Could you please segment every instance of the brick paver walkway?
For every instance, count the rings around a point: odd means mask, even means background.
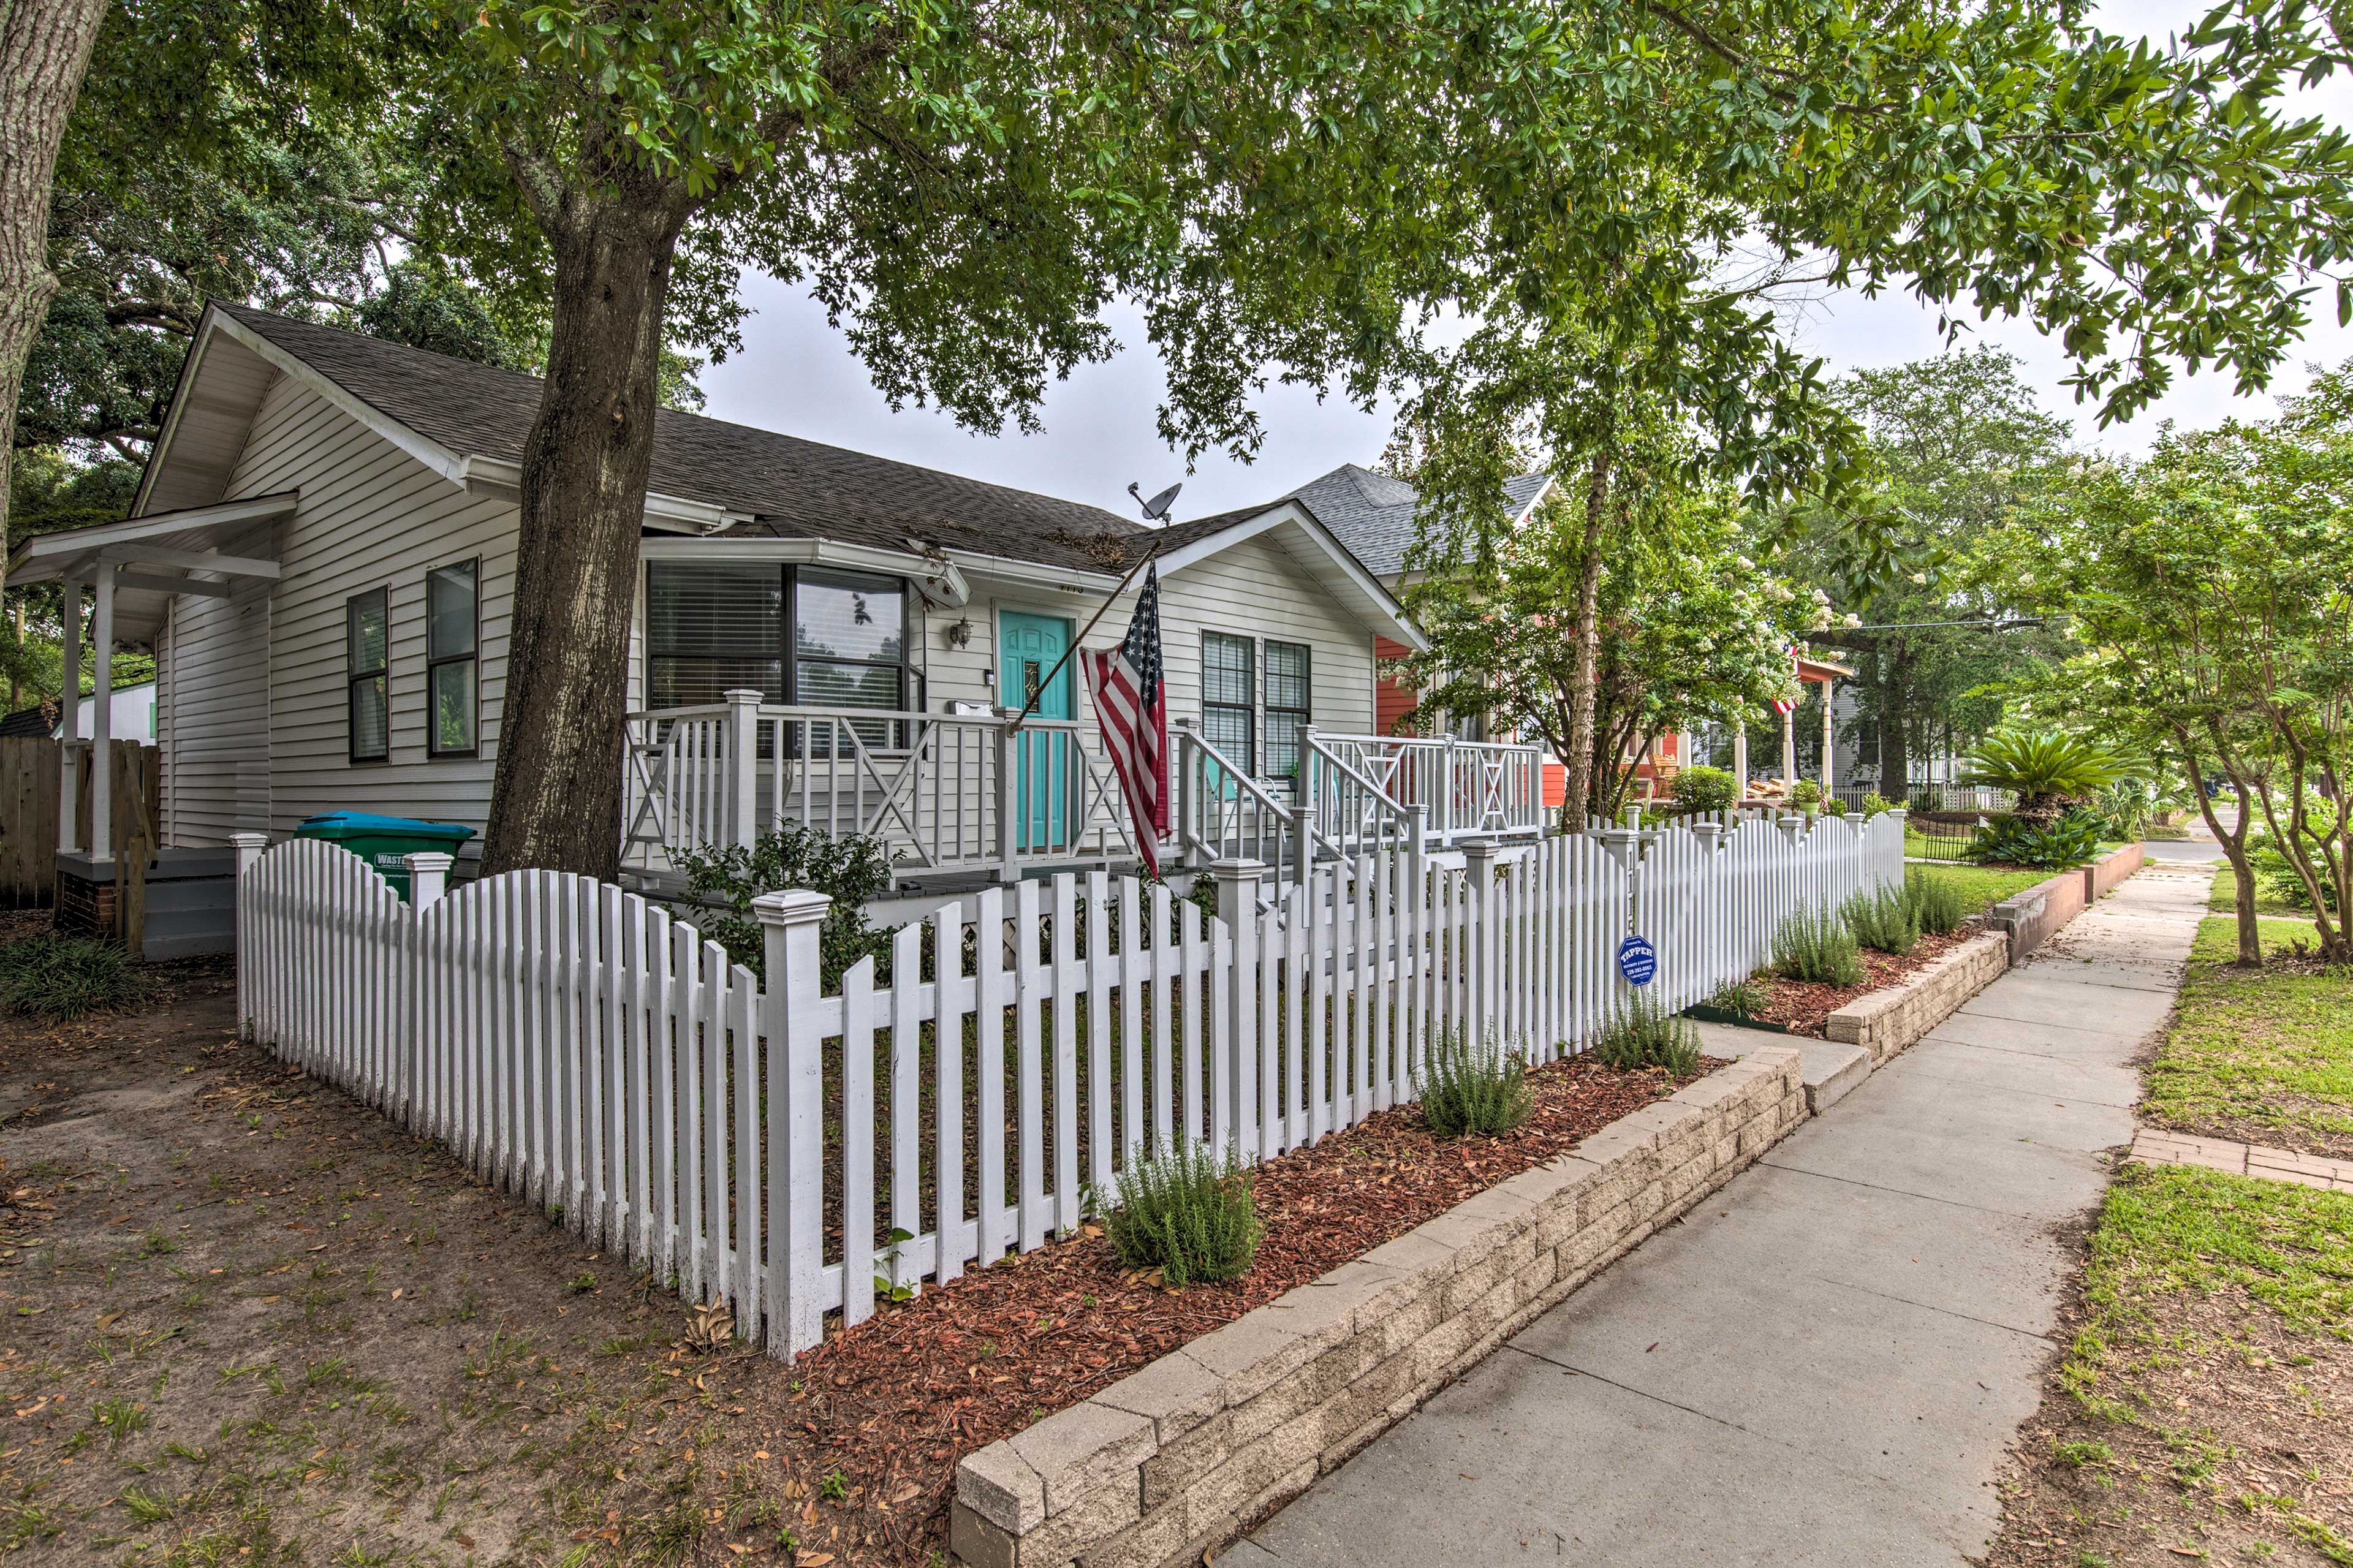
[[[2327,1190],[2353,1192],[2353,1161],[2337,1161],[2295,1152],[2142,1127],[2137,1130],[2128,1157],[2134,1163],[2193,1164],[2234,1173],[2285,1181]]]

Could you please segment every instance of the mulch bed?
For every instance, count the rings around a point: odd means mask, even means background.
[[[1895,986],[1938,957],[1982,933],[1982,924],[1972,921],[1944,936],[1926,935],[1908,955],[1894,955],[1864,948],[1860,955],[1867,976],[1862,984],[1844,988],[1760,973],[1758,978],[1771,988],[1771,1001],[1757,1017],[1785,1026],[1791,1034],[1823,1038],[1828,1015],[1865,994]]]
[[[1524,1128],[1504,1137],[1444,1141],[1428,1131],[1415,1108],[1396,1109],[1258,1169],[1256,1195],[1265,1229],[1251,1271],[1240,1281],[1168,1291],[1133,1278],[1100,1235],[1088,1234],[1011,1258],[881,1313],[799,1358],[786,1412],[796,1423],[765,1432],[754,1458],[804,1474],[838,1475],[850,1506],[841,1524],[802,1535],[797,1543],[862,1562],[924,1563],[944,1545],[955,1464],[962,1455],[1019,1430],[1512,1176],[1567,1152],[1605,1125],[1692,1082],[1654,1068],[1620,1074],[1579,1057],[1533,1072],[1535,1108]]]

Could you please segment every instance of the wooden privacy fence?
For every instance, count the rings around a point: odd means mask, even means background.
[[[0,904],[20,907],[49,903],[55,895],[63,742],[45,736],[0,737]],[[156,747],[133,741],[112,741],[111,842],[121,847],[141,841],[151,847],[160,842],[160,754]],[[90,741],[76,743],[77,843],[91,842]]]
[[[1588,1045],[1620,1004],[1617,945],[1639,925],[1658,946],[1663,999],[1679,1006],[1757,968],[1781,917],[1902,878],[1902,818],[1799,826],[1709,821],[1661,833],[1592,833],[1439,858],[1397,850],[1322,867],[1266,901],[1257,862],[1220,862],[1214,920],[1157,886],[1092,873],[991,889],[892,934],[886,965],[864,958],[829,993],[820,983],[821,894],[786,891],[758,900],[768,984],[657,904],[586,877],[520,871],[442,892],[447,856],[413,856],[414,906],[339,846],[239,836],[239,1013],[248,1034],[454,1151],[480,1173],[698,1300],[725,1298],[739,1329],[786,1358],[820,1342],[828,1313],[857,1323],[888,1298],[1072,1231],[1138,1152],[1187,1140],[1265,1160],[1417,1096],[1433,1043],[1453,1034],[1507,1041],[1542,1061]]]

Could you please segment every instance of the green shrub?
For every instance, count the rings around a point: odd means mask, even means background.
[[[1784,920],[1773,938],[1773,970],[1786,978],[1844,987],[1860,984],[1864,977],[1857,940],[1837,911],[1824,907],[1799,910]]]
[[[1846,900],[1840,912],[1846,925],[1862,945],[1884,952],[1900,955],[1909,952],[1919,942],[1923,931],[1905,892],[1884,888],[1873,893],[1857,893]]]
[[[828,990],[863,957],[874,956],[880,972],[889,963],[890,935],[868,925],[863,906],[890,887],[891,865],[880,839],[852,835],[836,838],[812,827],[788,823],[758,838],[748,851],[740,846],[672,850],[673,858],[686,874],[688,889],[697,899],[719,898],[723,914],[706,907],[684,906],[674,911],[727,951],[732,960],[765,977],[765,931],[751,910],[752,900],[760,894],[796,889],[817,890],[833,899],[820,931],[822,982]]]
[[[1753,977],[1727,984],[1707,999],[1706,1005],[1716,1010],[1751,1016],[1759,1016],[1770,1003],[1771,995],[1769,985],[1760,978]]]
[[[1971,861],[2005,863],[2031,868],[2057,870],[2084,864],[2098,856],[2104,822],[2094,815],[2071,812],[2045,826],[2022,816],[1990,822],[1975,835],[1963,854]]]
[[[1604,1065],[1624,1072],[1650,1067],[1662,1068],[1678,1077],[1696,1071],[1701,1050],[1697,1028],[1687,1019],[1664,1008],[1647,987],[1638,989],[1619,1006],[1593,1047],[1596,1058]]]
[[[0,946],[0,1001],[10,1012],[57,1024],[96,1013],[119,1011],[137,1005],[148,994],[148,983],[121,947],[113,943],[47,931]]]
[[[1520,1052],[1505,1050],[1498,1040],[1474,1049],[1459,1029],[1438,1039],[1431,1047],[1419,1109],[1426,1123],[1440,1136],[1499,1135],[1514,1131],[1526,1120],[1534,1097],[1525,1079],[1525,1061]]]
[[[1861,814],[1867,822],[1895,808],[1894,803],[1875,790],[1866,794],[1862,804]]]
[[[2126,763],[2095,742],[2059,731],[2024,731],[2004,730],[1986,735],[1968,759],[1960,783],[2007,789],[2016,794],[2021,815],[2050,821],[2066,802],[2094,797],[2114,786],[2124,774]]]
[[[1689,814],[1713,813],[1727,809],[1735,801],[1736,786],[1732,774],[1724,770],[1703,765],[1685,768],[1676,777],[1673,787],[1675,802],[1683,812]]]
[[[1968,916],[1968,901],[1962,890],[1955,882],[1917,868],[1908,872],[1903,896],[1914,921],[1925,933],[1945,935],[1957,929]]]
[[[2247,844],[2248,860],[2262,887],[2274,900],[2289,908],[2308,911],[2312,907],[2311,895],[2289,858],[2266,829],[2251,832]],[[2328,902],[2334,914],[2334,891],[2327,879],[2328,874],[2325,856],[2316,847],[2306,856],[2319,876],[2322,898]]]
[[[1234,1279],[1249,1270],[1262,1228],[1255,1210],[1253,1177],[1235,1149],[1219,1158],[1204,1146],[1184,1143],[1171,1153],[1156,1147],[1147,1157],[1131,1163],[1117,1177],[1119,1205],[1105,1216],[1105,1230],[1124,1266],[1158,1269],[1169,1287]]]

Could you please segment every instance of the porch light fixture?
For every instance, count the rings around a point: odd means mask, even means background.
[[[960,649],[966,647],[970,643],[974,627],[968,617],[960,619],[945,629],[945,638],[950,647]]]

